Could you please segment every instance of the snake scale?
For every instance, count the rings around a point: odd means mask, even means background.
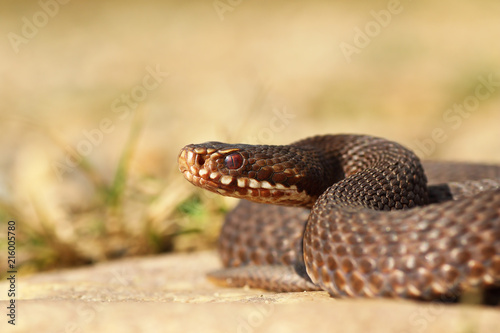
[[[433,299],[447,295],[457,295],[469,289],[496,287],[500,284],[500,166],[437,162],[421,162],[414,153],[397,143],[381,138],[364,135],[339,134],[318,136],[281,146],[233,144],[214,142],[188,145],[181,150],[178,161],[180,170],[186,179],[197,186],[222,195],[245,199],[227,217],[221,232],[219,249],[225,269],[209,274],[213,281],[228,286],[247,286],[277,291],[325,290],[334,297],[397,297],[423,299]]]

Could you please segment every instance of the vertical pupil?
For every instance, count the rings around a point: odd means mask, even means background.
[[[225,159],[225,163],[228,169],[235,169],[239,168],[243,164],[243,160],[241,155],[237,153],[234,153],[236,154],[228,155]]]

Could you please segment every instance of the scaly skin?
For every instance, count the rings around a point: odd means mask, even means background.
[[[421,163],[413,153],[397,143],[365,135],[330,135],[309,138],[287,146],[260,146],[225,144],[213,142],[186,146],[179,155],[179,166],[185,177],[195,185],[217,193],[263,203],[304,207],[285,207],[252,203],[242,203],[228,215],[222,231],[219,249],[225,266],[232,268],[210,274],[212,279],[229,286],[248,286],[279,291],[324,290],[337,297],[404,297],[430,299],[449,293],[457,294],[474,287],[488,287],[500,284],[500,167],[465,164],[427,163],[432,179],[462,181],[429,186]]]

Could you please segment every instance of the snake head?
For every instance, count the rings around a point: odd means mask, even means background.
[[[311,170],[318,175],[319,171],[310,166],[310,162],[306,163],[302,148],[290,146],[257,146],[242,144],[229,144],[217,142],[208,142],[201,144],[194,144],[188,145],[181,149],[178,159],[179,169],[187,180],[197,186],[222,195],[251,200],[256,202],[303,206],[314,202],[317,196],[311,194],[309,188],[313,182],[309,182]]]

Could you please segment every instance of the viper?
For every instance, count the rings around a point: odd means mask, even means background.
[[[458,295],[470,289],[497,287],[500,283],[500,166],[465,163],[437,162],[421,162],[413,152],[398,143],[381,138],[365,135],[341,134],[310,137],[288,145],[254,145],[213,142],[188,145],[181,149],[178,160],[180,170],[189,182],[204,189],[223,195],[244,199],[227,217],[221,231],[219,250],[225,268],[209,275],[214,282],[229,286],[247,286],[277,291],[325,290],[334,297],[394,297],[432,299],[445,295]]]

